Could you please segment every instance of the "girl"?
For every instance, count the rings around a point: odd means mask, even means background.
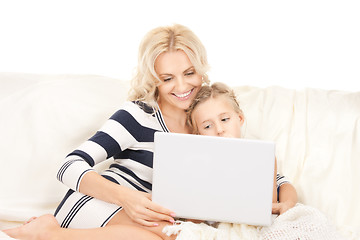
[[[240,138],[242,127],[244,123],[244,115],[239,105],[233,90],[232,90],[223,83],[215,83],[210,86],[203,86],[198,93],[190,106],[187,110],[187,121],[193,132],[193,133],[197,134],[213,136],[228,137]],[[274,175],[273,205],[272,212],[275,214],[281,214],[294,206],[297,202],[297,194],[295,188],[279,174]],[[276,172],[276,160],[275,162],[275,174]]]

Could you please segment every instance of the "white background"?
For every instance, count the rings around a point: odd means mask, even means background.
[[[59,1],[43,0],[0,0],[0,72],[50,73],[59,74],[96,74],[129,80],[136,65],[138,46],[145,33],[154,27],[174,23],[179,23],[187,26],[197,34],[207,49],[209,62],[212,68],[209,75],[212,81],[223,81],[231,85],[250,85],[264,87],[274,85],[299,89],[307,87],[355,91],[360,91],[360,1],[336,0],[321,1],[317,0],[284,1],[262,0],[235,1],[187,0],[123,0],[63,0]]]

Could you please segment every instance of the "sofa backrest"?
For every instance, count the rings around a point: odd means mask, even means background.
[[[65,156],[76,147],[95,133],[101,126],[124,102],[129,88],[129,82],[102,76],[86,75],[54,75],[10,74],[0,73],[0,140],[0,220],[23,221],[32,216],[37,216],[44,213],[52,213],[67,189],[56,178],[56,173]],[[245,137],[275,141],[279,172],[288,177],[297,189],[300,202],[317,208],[328,216],[341,231],[355,231],[360,229],[360,171],[360,92],[346,92],[315,89],[295,90],[278,87],[260,88],[248,86],[237,86],[235,90],[246,117]]]

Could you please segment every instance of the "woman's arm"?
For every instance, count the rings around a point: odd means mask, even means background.
[[[85,174],[81,181],[79,191],[84,194],[94,197],[98,199],[118,205],[123,207],[129,217],[136,222],[145,226],[155,226],[153,222],[162,221],[167,221],[173,223],[175,214],[169,210],[156,204],[151,201],[151,195],[148,193],[142,192],[125,187],[112,182],[99,175],[97,172],[92,171]]]
[[[122,206],[131,219],[138,223],[148,226],[152,226],[153,222],[163,220],[172,222],[171,212],[168,210],[157,205],[151,201],[151,195],[147,193],[127,188],[110,181],[103,177],[94,170],[93,166],[103,161],[120,153],[134,145],[137,141],[134,136],[142,131],[142,125],[138,124],[142,117],[146,119],[146,113],[133,103],[130,102],[112,116],[95,135],[81,145],[66,157],[65,162],[60,169],[57,176],[60,181],[74,190],[101,200],[121,206]],[[151,135],[146,135],[145,142],[151,142]]]

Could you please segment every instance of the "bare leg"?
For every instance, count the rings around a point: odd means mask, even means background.
[[[101,240],[105,239],[109,240],[113,239],[132,240],[160,240],[162,238],[153,233],[144,229],[135,226],[127,225],[112,225],[101,228],[85,229],[70,229],[60,228],[60,227],[53,215],[44,215],[27,224],[13,229],[2,230],[11,237],[23,240],[52,240],[65,239],[69,240],[73,239],[76,240],[80,239],[95,240]]]
[[[22,226],[12,229],[2,230],[11,237],[22,240],[56,240],[60,239],[75,240],[81,239],[94,240],[101,240],[105,239],[109,240],[113,239],[132,240],[160,240],[164,239],[168,240],[175,239],[175,236],[169,237],[162,233],[162,230],[164,226],[168,225],[168,223],[159,223],[159,227],[145,227],[133,222],[126,214],[124,211],[121,211],[111,220],[107,226],[101,228],[83,229],[71,229],[61,228],[53,215],[43,215]]]
[[[18,227],[5,230],[1,230],[4,232],[12,238],[28,240],[37,239],[56,239],[50,236],[53,234],[56,236],[57,231],[61,229],[55,218],[51,215],[45,215],[30,221],[30,222]]]
[[[177,237],[175,236],[170,236],[170,237],[163,233],[162,231],[164,227],[171,224],[171,223],[163,221],[161,222],[156,222],[160,225],[159,226],[149,227],[144,226],[137,223],[130,219],[128,215],[124,211],[120,211],[112,218],[106,226],[105,228],[115,226],[124,225],[133,226],[137,228],[140,228],[147,231],[155,234],[161,238],[159,239],[168,240],[173,240]]]

